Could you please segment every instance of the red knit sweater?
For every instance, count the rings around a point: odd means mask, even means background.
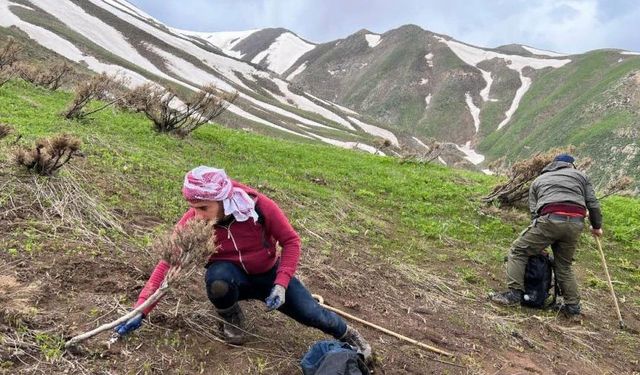
[[[278,259],[278,253],[276,249],[276,242],[281,248],[280,261],[276,275],[275,283],[287,287],[296,270],[300,254],[300,241],[299,237],[280,208],[271,199],[249,187],[233,181],[233,185],[241,188],[254,198],[257,209],[263,218],[264,224],[257,223],[252,219],[242,222],[237,222],[233,219],[227,226],[215,225],[215,234],[219,250],[210,258],[209,262],[222,261],[228,261],[237,265],[249,274],[257,274],[266,272],[274,266]],[[145,286],[141,292],[135,306],[142,304],[152,294],[159,288],[169,268],[169,264],[162,259],[156,266]],[[195,209],[189,209],[176,225],[176,230],[180,229],[190,220],[195,217]],[[143,311],[147,315],[156,305],[152,305]]]

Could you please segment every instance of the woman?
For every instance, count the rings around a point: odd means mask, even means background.
[[[300,239],[282,211],[271,199],[251,188],[229,179],[222,169],[200,166],[186,173],[182,192],[190,207],[177,224],[178,230],[192,219],[216,220],[215,231],[218,250],[210,259],[206,267],[205,283],[208,297],[224,322],[221,326],[221,331],[226,341],[233,344],[241,344],[245,342],[244,317],[238,301],[253,299],[265,300],[268,311],[276,309],[305,325],[319,329],[339,340],[349,343],[368,359],[371,355],[371,347],[360,333],[336,314],[321,307],[304,286],[294,275],[300,255]],[[162,259],[157,265],[139,296],[136,306],[140,305],[160,286],[169,267],[168,263]],[[141,314],[116,328],[118,334],[125,335],[141,326],[143,318],[150,313],[154,306],[150,306]],[[276,250],[276,242],[281,248],[281,255]]]

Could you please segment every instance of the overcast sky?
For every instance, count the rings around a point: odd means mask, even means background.
[[[363,28],[377,33],[381,33],[405,24],[415,24],[427,30],[448,35],[465,42],[484,47],[496,47],[504,44],[517,43],[554,51],[573,53],[602,48],[618,48],[640,52],[640,1],[632,0],[161,0],[129,0],[134,4],[169,26],[196,31],[234,31],[270,27],[284,27],[312,42],[323,42],[343,38]]]

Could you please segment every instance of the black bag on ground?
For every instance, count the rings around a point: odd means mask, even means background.
[[[544,253],[542,254],[529,257],[525,270],[524,285],[525,289],[523,294],[522,305],[534,308],[544,308],[555,303],[555,299],[557,292],[557,288],[553,293],[553,301],[550,303],[546,303],[547,299],[551,294],[551,289],[554,285],[553,260],[549,254]]]
[[[369,375],[370,373],[367,367],[364,363],[361,355],[356,352],[350,345],[336,340],[325,340],[314,343],[310,348],[301,361],[301,367],[304,375]]]

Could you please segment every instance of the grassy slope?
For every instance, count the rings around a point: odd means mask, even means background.
[[[156,134],[142,116],[108,110],[97,113],[93,119],[83,123],[63,121],[57,114],[72,97],[67,93],[51,93],[20,82],[11,82],[0,89],[0,122],[12,123],[24,137],[24,142],[59,132],[75,134],[84,140],[85,161],[81,163],[85,175],[94,176],[83,186],[109,208],[128,217],[148,217],[158,224],[157,230],[169,227],[178,219],[186,206],[179,194],[183,173],[194,166],[205,164],[224,168],[234,178],[257,187],[279,202],[302,237],[306,260],[338,253],[351,257],[372,252],[382,257],[393,256],[396,262],[415,265],[418,273],[457,279],[462,287],[457,292],[481,302],[486,291],[503,286],[502,259],[510,243],[527,222],[526,215],[514,211],[502,212],[481,206],[475,199],[489,191],[495,179],[484,175],[429,165],[402,164],[398,160],[378,157],[328,146],[296,143],[213,126],[201,128],[187,141]],[[636,214],[640,209],[640,201],[615,197],[603,201],[607,235],[604,243],[617,290],[627,298],[623,308],[640,307],[640,256],[637,250],[640,246],[640,220]],[[584,235],[577,259],[579,280],[590,304],[609,303],[598,257],[591,239]],[[20,257],[25,254],[57,257],[61,249],[38,245],[46,242],[46,235],[35,227],[0,239],[0,251],[7,252],[4,257]],[[452,315],[445,325],[465,331],[468,327],[463,319]],[[0,163],[6,161],[9,138],[0,142]],[[0,208],[11,198],[11,193],[4,189],[0,194]],[[616,350],[637,348],[637,341],[625,342],[625,346],[615,346]],[[101,249],[86,248],[87,254],[98,255]],[[483,328],[483,334],[492,335],[492,327]],[[327,185],[314,183],[311,179],[323,179]],[[140,234],[140,245],[149,239]],[[636,340],[621,335],[620,340]]]
[[[309,229],[317,233],[336,233],[338,237],[364,236],[372,248],[422,263],[438,255],[443,259],[460,256],[475,259],[479,263],[499,267],[501,257],[525,221],[521,218],[515,223],[488,212],[475,199],[489,191],[495,180],[484,175],[429,165],[402,164],[396,159],[376,157],[328,146],[294,143],[213,126],[204,127],[186,141],[155,134],[143,116],[119,113],[109,110],[98,113],[94,119],[84,124],[63,121],[57,114],[72,97],[66,93],[50,93],[19,82],[11,82],[0,90],[0,122],[15,124],[26,140],[60,132],[68,132],[84,138],[89,167],[102,174],[105,181],[115,181],[105,199],[113,206],[155,215],[170,225],[186,207],[179,194],[183,173],[193,167],[202,164],[225,168],[232,177],[254,186],[261,186],[277,200],[283,203],[294,222],[306,222]],[[612,257],[620,260],[620,264],[638,261],[640,222],[633,213],[640,211],[640,201],[611,197],[604,202],[606,220]],[[640,281],[638,269],[628,271],[614,266],[613,273],[625,282]],[[313,177],[328,181],[326,186],[312,183]]]

